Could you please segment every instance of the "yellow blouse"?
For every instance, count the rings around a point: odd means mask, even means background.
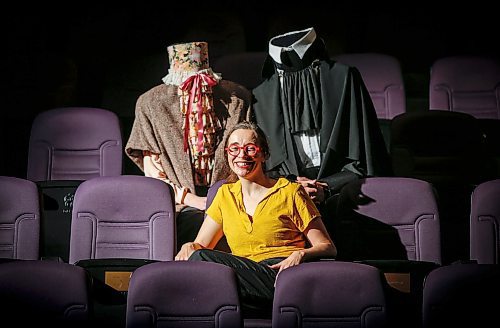
[[[258,205],[252,218],[246,213],[243,201],[241,182],[221,185],[211,205],[206,212],[213,220],[222,225],[229,246],[233,255],[248,258],[257,262],[274,257],[287,257],[294,251],[304,249],[306,245],[306,237],[303,232],[312,220],[320,216],[318,209],[300,184],[291,182],[284,178],[280,178]]]

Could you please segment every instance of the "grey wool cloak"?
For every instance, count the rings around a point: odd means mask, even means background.
[[[189,154],[184,152],[183,129],[184,118],[180,110],[179,97],[177,93],[178,87],[174,85],[161,84],[147,91],[139,97],[136,106],[134,123],[125,150],[128,157],[143,170],[143,149],[159,155],[163,169],[168,179],[178,186],[188,187],[191,191],[195,193],[194,177]],[[250,92],[242,86],[230,81],[222,80],[212,88],[215,113],[221,124],[222,128],[216,137],[216,143],[215,160],[211,184],[219,180],[227,178],[230,172],[224,153],[224,145],[230,129],[238,123],[250,118],[251,99]]]

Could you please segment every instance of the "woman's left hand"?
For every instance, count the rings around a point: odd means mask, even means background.
[[[295,251],[285,259],[284,260],[269,267],[275,270],[278,270],[278,274],[283,270],[293,266],[295,266],[303,262],[304,257],[306,253],[302,250],[298,251]]]

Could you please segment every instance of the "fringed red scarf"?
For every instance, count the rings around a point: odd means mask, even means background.
[[[220,123],[215,115],[213,107],[213,102],[212,87],[218,84],[218,80],[209,74],[205,73],[196,73],[188,78],[179,85],[180,105],[181,111],[185,118],[183,127],[184,131],[184,152],[191,152],[191,161],[194,171],[195,185],[202,186],[210,186],[212,170],[214,166],[214,159],[216,143],[216,131],[221,128]]]

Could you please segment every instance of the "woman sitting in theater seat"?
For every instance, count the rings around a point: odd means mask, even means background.
[[[336,256],[336,249],[324,226],[319,211],[300,183],[291,182],[284,178],[272,179],[265,175],[264,163],[269,154],[269,148],[264,134],[254,123],[243,122],[234,126],[230,132],[225,147],[228,164],[232,171],[227,183],[221,186],[210,207],[206,210],[207,216],[195,240],[184,244],[175,258],[177,260],[204,261],[220,263],[232,267],[238,275],[244,315],[248,317],[257,316],[262,318],[271,314],[275,280],[281,270],[310,260],[321,258],[332,258]],[[213,246],[225,234],[232,254],[212,250]]]

